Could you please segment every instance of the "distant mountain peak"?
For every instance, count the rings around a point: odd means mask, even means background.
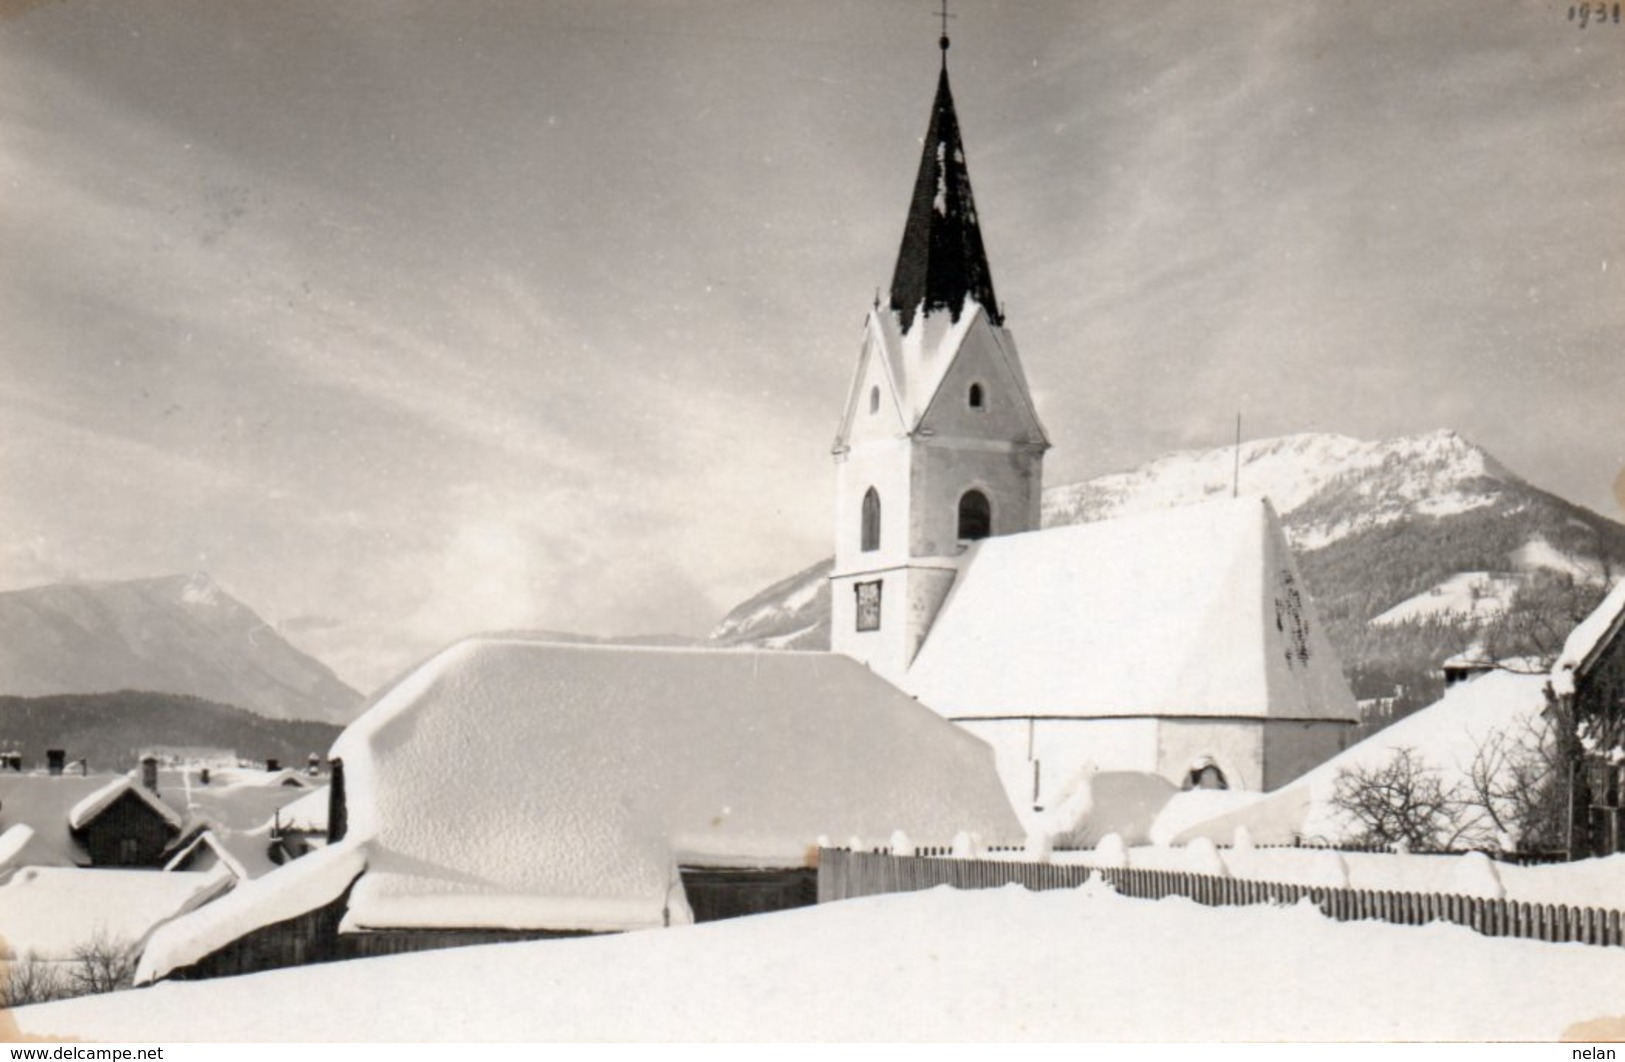
[[[201,571],[132,580],[64,583],[0,593],[0,694],[27,696],[140,690],[193,696],[246,709],[269,718],[348,723],[364,699],[323,665],[286,642],[270,624]]]

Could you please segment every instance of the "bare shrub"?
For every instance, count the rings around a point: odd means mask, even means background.
[[[1386,848],[1400,847],[1413,851],[1438,851],[1447,849],[1459,839],[1462,801],[1455,787],[1446,785],[1438,772],[1428,767],[1414,748],[1400,747],[1386,763],[1376,767],[1355,766],[1342,768],[1336,778],[1332,804],[1357,830],[1351,840],[1357,845]]]
[[[71,987],[73,996],[111,992],[131,987],[140,954],[139,946],[113,937],[99,929],[92,938],[74,948],[72,962],[67,964],[66,977]]]
[[[30,951],[20,958],[0,965],[0,1010],[48,1002],[66,997],[72,993],[56,963],[47,962]]]

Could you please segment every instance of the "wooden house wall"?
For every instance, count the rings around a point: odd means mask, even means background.
[[[1580,790],[1581,816],[1577,825],[1586,833],[1581,850],[1592,855],[1610,855],[1625,849],[1625,763],[1611,762],[1610,751],[1625,745],[1625,632],[1608,643],[1576,684],[1574,705],[1576,716],[1595,740],[1594,752],[1588,756]]]
[[[165,850],[177,832],[173,826],[133,793],[125,792],[77,834],[87,850],[93,866],[123,867],[162,866]],[[133,854],[126,855],[123,843],[126,839],[135,841]]]
[[[721,869],[680,867],[682,884],[696,922],[705,922],[814,905],[817,900],[817,870],[810,868],[775,869]]]
[[[392,929],[340,934],[338,928],[347,907],[349,889],[342,896],[310,912],[254,930],[193,964],[169,973],[169,979],[188,980],[230,976],[300,965],[485,944],[585,936],[585,931],[464,928],[428,929]],[[817,901],[817,871],[808,867],[783,870],[682,868],[682,881],[696,921],[703,922],[814,905]]]

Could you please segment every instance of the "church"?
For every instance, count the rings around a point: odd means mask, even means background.
[[[889,295],[871,309],[835,443],[835,557],[831,580],[831,644],[993,746],[1011,802],[1020,810],[1051,808],[1096,770],[1157,774],[1175,786],[1274,789],[1343,749],[1358,718],[1357,707],[1268,499],[1244,497],[1093,524],[1041,530],[1042,465],[1049,443],[991,276],[949,82],[945,34],[942,66]]]

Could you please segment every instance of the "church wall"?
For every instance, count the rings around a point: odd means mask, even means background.
[[[1341,721],[1317,721],[1265,720],[1263,762],[1263,789],[1275,790],[1295,780],[1347,748],[1353,738],[1353,726]]]
[[[1230,789],[1258,791],[1265,787],[1265,740],[1263,719],[1180,719],[1164,718],[1158,721],[1158,748],[1156,772],[1176,786],[1184,784],[1193,765],[1204,757],[1211,759],[1223,774]]]
[[[910,517],[909,463],[906,440],[873,440],[853,448],[837,464],[835,545],[836,549],[835,573],[876,569],[905,562],[908,556]],[[879,550],[866,552],[861,549],[862,504],[865,493],[871,486],[877,491],[881,504],[881,535]]]
[[[895,684],[902,685],[903,677],[958,573],[952,566],[927,564],[852,575],[835,574],[831,581],[831,643],[834,650],[853,657]],[[880,585],[880,625],[878,630],[857,631],[857,583],[877,581]]]
[[[916,556],[951,555],[958,553],[958,499],[972,487],[986,494],[992,507],[992,532],[995,536],[1037,529],[1041,490],[1041,453],[1009,450],[1004,444],[982,444],[984,448],[958,444],[952,439],[934,438],[922,441],[914,450],[910,532],[911,545]]]
[[[929,409],[921,422],[922,428],[939,437],[1034,441],[1042,435],[1022,390],[1022,384],[1004,363],[1005,356],[984,316],[968,333],[958,354],[943,378]],[[970,406],[970,388],[974,383],[980,386],[982,404],[979,408]],[[1015,345],[1008,331],[999,329],[1012,353]]]

